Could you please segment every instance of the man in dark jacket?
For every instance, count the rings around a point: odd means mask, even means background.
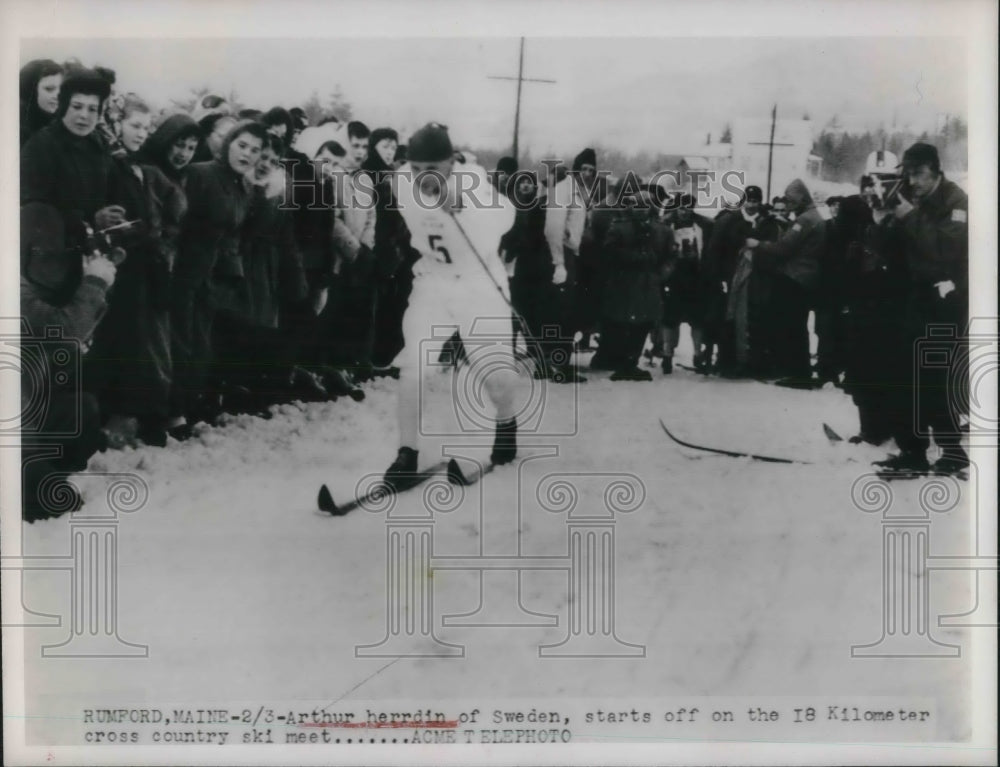
[[[555,288],[551,285],[553,268],[545,234],[546,209],[544,195],[540,191],[536,175],[527,170],[513,173],[508,180],[507,196],[514,202],[516,209],[514,226],[501,238],[501,255],[508,267],[508,273],[512,273],[510,281],[511,302],[516,314],[515,324],[525,336],[528,353],[535,362],[538,371],[543,372],[550,362],[540,341],[544,338],[546,327],[558,327],[558,312],[554,312]]]
[[[909,278],[897,345],[902,352],[895,388],[899,395],[896,412],[910,414],[908,422],[898,421],[893,434],[901,453],[881,463],[887,473],[914,476],[929,470],[926,455],[930,431],[943,453],[932,468],[938,474],[961,474],[970,462],[961,444],[957,418],[964,392],[950,385],[967,377],[955,374],[959,363],[967,357],[965,330],[968,317],[968,202],[966,194],[942,173],[936,148],[923,142],[912,145],[903,155],[904,182],[890,223],[905,261]]]
[[[771,311],[773,274],[763,269],[751,269],[747,288],[748,374],[760,379],[774,378],[776,345],[771,318]],[[791,225],[787,218],[784,198],[777,197],[772,205],[762,205],[756,228],[758,233],[750,236],[761,241],[775,242]]]
[[[61,476],[85,469],[90,456],[104,445],[97,403],[93,396],[82,392],[78,373],[83,353],[106,309],[106,296],[115,279],[115,265],[103,254],[80,252],[87,246],[84,233],[77,220],[64,218],[53,206],[33,203],[21,208],[21,263],[20,296],[22,323],[21,433],[22,437],[22,515],[29,522],[79,509],[83,502],[75,488],[62,482]]]
[[[734,281],[741,258],[741,252],[747,238],[760,237],[758,227],[763,193],[760,187],[751,185],[747,187],[737,210],[723,211],[716,219],[714,228],[706,250],[705,270],[712,284],[712,293],[716,299],[710,307],[711,314],[707,323],[714,328],[719,346],[718,370],[725,376],[736,376],[744,372],[737,358],[737,348],[746,349],[747,343],[743,336],[747,335],[746,302],[740,303],[744,310],[739,318],[727,319],[727,301],[734,289]],[[748,279],[740,282],[743,289],[747,289]],[[737,327],[741,337],[737,339]]]
[[[896,414],[900,398],[897,391],[887,384],[909,357],[896,343],[898,319],[902,312],[907,277],[899,249],[893,242],[891,217],[882,219],[879,225],[875,224],[872,210],[862,194],[843,197],[838,214],[838,240],[844,244],[844,299],[847,310],[845,325],[846,346],[844,390],[850,394],[858,410],[860,430],[849,442],[880,445],[892,437],[898,420],[909,423],[906,412]],[[903,406],[908,412],[910,404],[904,401]]]
[[[751,250],[747,255],[752,261],[755,270],[762,269],[774,275],[771,312],[776,344],[775,350],[777,373],[787,377],[780,383],[797,388],[812,388],[808,322],[808,316],[818,284],[819,267],[826,241],[826,220],[817,208],[805,184],[797,179],[788,184],[784,195],[790,210],[796,214],[795,223],[775,242],[769,244],[752,237],[745,242]]]
[[[646,338],[661,313],[661,292],[669,261],[674,253],[674,244],[671,230],[659,221],[651,190],[647,189],[634,194],[612,194],[617,207],[596,210],[594,220],[595,243],[602,255],[604,282],[601,305],[601,341],[598,351],[599,367],[613,369],[612,381],[650,381],[651,374],[637,365]]]
[[[666,281],[663,297],[663,320],[664,332],[662,369],[667,375],[673,371],[673,354],[679,342],[681,323],[689,324],[694,350],[694,367],[700,372],[708,372],[711,365],[714,340],[707,332],[708,309],[715,292],[715,285],[704,262],[705,248],[711,237],[711,222],[695,212],[695,201],[692,195],[684,193],[677,198],[677,208],[668,219],[673,236],[672,241],[676,258]]]

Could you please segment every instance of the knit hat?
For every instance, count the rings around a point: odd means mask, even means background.
[[[789,183],[784,192],[784,196],[789,206],[794,210],[798,210],[812,203],[813,199],[805,184],[799,179],[795,179]]]
[[[763,192],[759,186],[751,185],[746,187],[745,192],[745,202],[760,203],[763,201]]]
[[[596,167],[597,163],[595,150],[591,148],[584,148],[575,158],[572,167],[573,171],[579,171],[583,165],[590,165]]]
[[[499,159],[496,168],[497,173],[505,173],[508,175],[514,174],[518,168],[516,159],[510,156],[504,156]]]
[[[452,158],[454,151],[446,126],[436,123],[429,123],[423,127],[419,129],[410,137],[408,145],[408,159],[412,162],[441,162]]]
[[[932,145],[922,142],[918,142],[909,147],[903,154],[902,162],[903,168],[918,168],[924,166],[930,167],[932,171],[937,172],[940,170],[940,160],[937,148]]]

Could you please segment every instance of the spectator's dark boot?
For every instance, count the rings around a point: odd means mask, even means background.
[[[356,385],[349,373],[335,368],[325,367],[323,370],[323,386],[331,393],[340,396],[348,396],[355,401],[361,402],[365,397],[364,391]]]
[[[967,477],[967,470],[970,462],[966,453],[959,445],[955,447],[946,447],[943,452],[942,456],[932,465],[931,470],[932,473],[939,476],[955,476],[964,479]]]
[[[169,423],[166,430],[168,435],[174,439],[181,442],[185,441],[193,436],[193,425],[183,418],[175,419],[173,423]]]
[[[75,486],[65,480],[65,472],[58,471],[48,460],[34,460],[27,463],[23,472],[24,484],[22,491],[22,518],[29,523],[56,517],[79,510],[83,505],[83,500]]]
[[[326,389],[319,376],[304,368],[295,365],[291,371],[288,382],[289,394],[294,398],[307,402],[324,401],[337,398],[337,394],[332,394]]]
[[[497,421],[494,445],[490,458],[491,462],[496,465],[503,465],[511,462],[516,458],[517,448],[517,423],[516,418],[503,422]]]
[[[647,370],[641,369],[637,367],[627,368],[616,371],[610,376],[610,380],[615,381],[636,381],[643,382],[652,380],[652,374]]]
[[[140,418],[137,434],[137,439],[146,445],[158,447],[165,447],[167,442],[167,431],[164,427],[162,419],[157,417]]]

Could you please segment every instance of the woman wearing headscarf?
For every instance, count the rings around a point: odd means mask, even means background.
[[[32,60],[20,70],[19,90],[20,96],[20,146],[24,144],[33,134],[51,122],[59,106],[59,93],[64,74],[62,66],[49,59]]]
[[[197,121],[201,133],[202,141],[196,151],[193,162],[197,163],[208,162],[221,156],[221,149],[224,141],[229,132],[238,122],[236,118],[224,113],[213,112]]]
[[[105,426],[112,446],[119,447],[139,439],[148,444],[166,445],[166,422],[172,373],[169,303],[171,274],[179,222],[185,206],[183,192],[154,165],[142,163],[140,153],[150,129],[151,115],[148,105],[133,95],[123,102],[119,122],[113,126],[122,150],[116,154],[112,180],[116,198],[121,201],[135,225],[125,228],[115,239],[129,254],[118,270],[118,287],[110,296],[107,320],[99,327],[88,361],[89,387],[98,397],[104,414],[108,416]]]
[[[182,192],[184,175],[194,156],[200,143],[200,130],[196,122],[186,114],[178,113],[166,117],[146,141],[140,152],[140,159],[143,163],[155,166]]]
[[[240,237],[250,203],[247,175],[256,168],[267,133],[264,126],[251,120],[235,125],[222,143],[219,159],[191,165],[187,171],[185,186],[188,209],[180,230],[172,287],[171,316],[175,375],[171,398],[171,433],[180,440],[190,435],[190,426],[198,418],[212,419],[218,412],[218,404],[210,401],[206,387],[212,352],[212,328],[215,312],[215,287],[243,279]]]

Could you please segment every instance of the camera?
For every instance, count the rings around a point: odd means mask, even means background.
[[[420,433],[425,436],[450,436],[480,433],[493,435],[495,423],[495,408],[490,395],[491,388],[498,387],[513,397],[512,410],[518,421],[518,433],[548,436],[572,436],[578,431],[578,394],[575,386],[551,386],[555,375],[545,369],[546,359],[554,365],[569,364],[569,342],[560,336],[558,327],[544,327],[539,343],[541,347],[539,354],[515,354],[512,345],[512,325],[510,317],[476,317],[468,333],[461,333],[455,325],[434,325],[430,338],[420,340]],[[430,394],[447,387],[452,409],[445,423],[435,416]],[[559,407],[552,406],[557,398],[552,393],[558,389]],[[438,382],[447,381],[443,388]]]
[[[45,327],[37,334],[22,317],[17,334],[0,331],[0,367],[19,371],[21,378],[21,397],[19,413],[0,412],[0,436],[19,436],[26,441],[30,437],[58,438],[77,437],[81,432],[80,398],[82,349],[78,340],[64,337],[61,327]],[[56,429],[45,427],[56,399],[63,403],[73,401],[72,412],[60,418]],[[13,352],[14,347],[19,349],[18,353]]]

